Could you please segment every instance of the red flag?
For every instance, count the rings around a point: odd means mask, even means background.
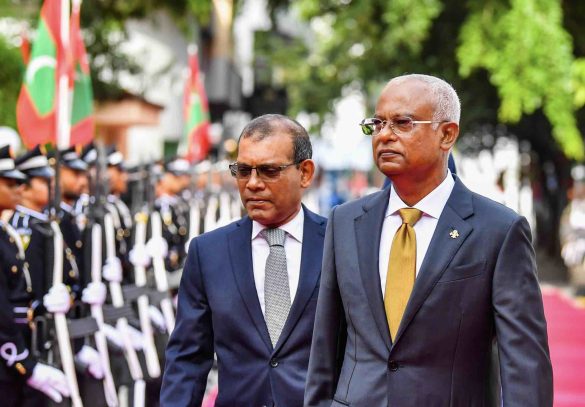
[[[93,96],[88,58],[80,28],[80,1],[73,1],[71,19],[70,38],[72,62],[70,77],[70,87],[73,92],[73,98],[71,114],[71,144],[87,144],[93,139],[94,133]]]
[[[16,107],[18,129],[25,145],[30,149],[38,144],[56,143],[56,115],[58,100],[58,92],[57,87],[59,70],[63,67],[66,57],[60,39],[61,0],[45,0],[41,10],[38,28],[32,48],[23,83]]]
[[[200,76],[197,52],[190,52],[189,61],[190,74],[186,84],[184,96],[185,141],[188,147],[186,157],[189,161],[194,162],[203,160],[207,155],[210,148],[209,129],[209,111],[207,97]]]
[[[29,63],[30,57],[30,41],[28,33],[24,30],[21,34],[21,45],[20,49],[24,64],[26,65]]]

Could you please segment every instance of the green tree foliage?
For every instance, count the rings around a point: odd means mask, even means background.
[[[277,8],[287,5],[301,15],[315,31],[306,50],[296,48],[279,62],[288,70],[288,86],[292,115],[301,110],[318,113],[323,117],[331,110],[331,101],[341,96],[344,89],[354,87],[367,92],[371,109],[382,84],[390,77],[409,72],[420,72],[438,75],[451,82],[460,91],[465,113],[462,126],[501,122],[511,124],[518,123],[521,118],[542,112],[550,123],[553,136],[564,153],[570,158],[581,159],[585,157],[583,139],[578,127],[576,109],[585,105],[585,59],[575,59],[572,41],[581,42],[577,49],[585,48],[583,22],[582,6],[559,0],[495,0],[462,2],[451,0],[302,0],[291,2],[277,0],[270,3]],[[563,5],[573,14],[564,16]]]
[[[509,3],[496,1],[485,2],[479,7],[476,2],[461,30],[459,38],[461,42],[457,53],[461,75],[466,78],[474,69],[481,68],[488,70],[490,80],[497,88],[500,99],[499,118],[504,122],[515,123],[519,121],[523,114],[531,114],[541,107],[552,126],[553,134],[565,153],[570,157],[580,159],[584,157],[583,141],[577,126],[573,89],[571,82],[574,61],[572,49],[572,39],[562,25],[562,10],[559,0],[513,0]]]
[[[382,1],[378,0],[358,1],[326,1],[300,0],[296,5],[301,16],[310,21],[315,33],[315,45],[306,59],[302,52],[298,59],[289,57],[284,61],[296,60],[296,64],[291,67],[291,82],[289,87],[292,98],[292,113],[305,109],[323,116],[329,112],[332,103],[347,85],[367,90],[377,90],[391,75],[401,73],[419,54],[433,22],[442,9],[442,2],[438,0],[410,0]]]
[[[0,125],[16,128],[15,108],[24,69],[21,56],[18,49],[11,46],[0,36],[0,61],[2,61],[0,72]]]

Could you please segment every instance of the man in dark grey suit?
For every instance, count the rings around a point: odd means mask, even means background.
[[[378,100],[375,117],[361,122],[363,133],[373,136],[373,153],[377,167],[392,180],[392,187],[338,207],[331,212],[326,233],[321,280],[305,397],[305,406],[417,407],[422,406],[488,406],[493,398],[490,383],[492,345],[495,340],[499,351],[502,402],[504,406],[553,406],[552,374],[547,341],[546,325],[538,282],[529,226],[525,219],[506,207],[469,191],[447,168],[447,159],[459,133],[460,103],[455,90],[443,80],[425,75],[407,75],[390,80]]]

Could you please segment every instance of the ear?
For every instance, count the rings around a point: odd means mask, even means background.
[[[315,170],[315,165],[312,159],[307,159],[299,164],[299,168],[301,172],[301,187],[306,188],[310,186],[312,182],[314,176]]]
[[[449,151],[454,145],[457,140],[459,133],[459,127],[457,123],[453,122],[448,122],[442,124],[439,129],[441,133],[441,142],[440,147],[445,151]]]

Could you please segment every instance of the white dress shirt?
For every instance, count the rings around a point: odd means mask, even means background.
[[[299,282],[302,246],[304,219],[304,210],[301,208],[297,215],[289,222],[279,227],[285,231],[285,242],[284,246],[286,255],[289,286],[291,297],[291,304],[293,303]],[[252,254],[254,279],[257,293],[263,315],[265,312],[265,302],[264,298],[265,276],[265,269],[266,263],[270,250],[268,243],[260,233],[267,227],[253,220],[252,231]]]
[[[423,212],[422,216],[419,221],[415,224],[414,228],[416,236],[416,275],[418,275],[420,268],[426,254],[432,237],[434,233],[440,216],[444,208],[451,193],[455,183],[449,169],[447,175],[441,184],[432,191],[416,204],[413,207]],[[379,257],[379,270],[382,292],[383,296],[385,292],[387,270],[389,261],[390,250],[395,233],[402,224],[402,220],[399,214],[398,210],[404,208],[409,208],[398,195],[391,185],[389,204],[385,216],[380,240]]]

